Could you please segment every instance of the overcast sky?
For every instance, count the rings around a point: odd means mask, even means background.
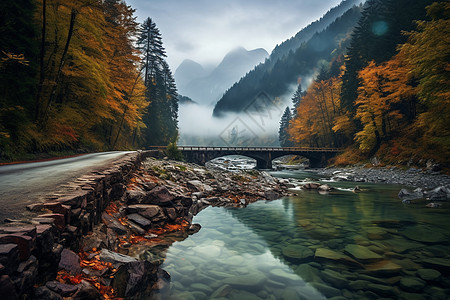
[[[146,17],[151,17],[161,31],[164,45],[168,55],[167,60],[173,72],[184,59],[191,59],[202,64],[218,64],[227,52],[235,48],[241,46],[249,50],[257,48],[263,48],[270,53],[276,45],[296,34],[302,28],[319,18],[331,8],[339,4],[342,0],[126,0],[127,4],[136,9],[136,15],[141,23]]]

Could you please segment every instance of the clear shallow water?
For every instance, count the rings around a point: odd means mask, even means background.
[[[403,206],[396,196],[400,187],[390,185],[358,184],[364,192],[358,193],[338,190],[326,195],[321,195],[314,191],[301,192],[298,197],[290,197],[270,202],[261,201],[250,205],[244,209],[207,208],[195,217],[193,221],[202,225],[202,230],[183,241],[174,243],[168,250],[162,268],[171,273],[171,283],[169,287],[153,297],[163,299],[324,299],[336,297],[351,299],[446,299],[450,293],[450,226],[448,209],[432,209],[421,206]],[[314,177],[312,173],[289,172],[278,176]],[[332,183],[331,185],[343,188],[355,187],[355,183]]]

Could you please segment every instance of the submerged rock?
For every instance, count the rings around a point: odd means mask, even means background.
[[[422,279],[428,281],[434,281],[438,280],[441,276],[441,274],[439,271],[432,269],[421,269],[417,271],[417,275]]]
[[[378,261],[383,259],[383,257],[365,247],[358,245],[352,244],[345,246],[345,252],[349,254],[353,257],[359,261],[366,263],[371,262]]]
[[[420,242],[431,243],[442,243],[448,241],[447,236],[442,233],[441,233],[439,228],[431,229],[423,227],[410,227],[401,232],[404,236],[412,240]]]
[[[315,253],[315,257],[313,258],[320,260],[328,260],[337,262],[350,265],[353,266],[360,266],[360,264],[356,261],[348,256],[343,254],[343,253],[338,252],[324,248],[318,248]]]
[[[307,247],[306,247],[299,245],[290,245],[288,246],[283,248],[282,251],[283,256],[288,260],[294,262],[298,263],[307,261],[312,259],[314,255],[313,251]]]
[[[252,288],[250,287],[255,287],[259,286],[267,280],[265,276],[262,272],[256,271],[257,272],[252,272],[248,275],[239,275],[227,278],[222,281],[226,284],[228,284],[234,286]]]

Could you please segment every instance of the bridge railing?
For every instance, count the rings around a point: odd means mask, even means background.
[[[344,149],[334,148],[307,147],[214,147],[192,146],[178,146],[178,149],[182,151],[234,151],[238,152],[251,151],[270,151],[277,152],[275,151],[282,152],[340,152]],[[165,150],[167,146],[151,146],[148,150]]]

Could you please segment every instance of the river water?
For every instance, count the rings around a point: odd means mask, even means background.
[[[351,191],[356,183],[329,183],[339,189],[327,194],[320,194],[315,191],[300,191],[298,196],[284,198],[270,202],[262,201],[254,203],[243,209],[230,209],[209,207],[198,214],[193,221],[202,225],[202,230],[183,241],[175,243],[167,250],[162,268],[171,274],[171,282],[169,287],[152,296],[153,299],[355,299],[448,299],[450,292],[450,234],[449,209],[429,209],[421,205],[405,207],[397,197],[400,186],[375,184],[358,184],[362,191],[356,194]],[[274,176],[302,179],[306,177],[319,180],[314,173],[302,171],[273,172]]]

